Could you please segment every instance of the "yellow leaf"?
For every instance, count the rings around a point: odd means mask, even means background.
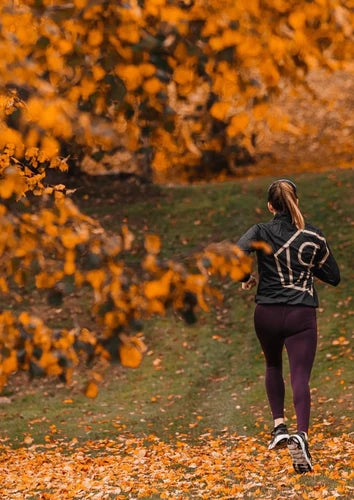
[[[26,326],[30,323],[31,319],[29,314],[28,313],[28,312],[23,311],[19,316],[19,321],[25,326]]]
[[[154,314],[155,313],[163,316],[165,313],[165,308],[163,304],[160,300],[154,299],[152,300],[150,300],[148,304],[148,309],[147,309],[150,314]]]
[[[245,274],[243,270],[238,266],[232,266],[230,272],[230,276],[232,280],[237,281],[238,281],[243,278]]]
[[[263,62],[260,66],[260,70],[264,81],[267,86],[272,87],[277,85],[279,81],[280,76],[278,71],[272,60],[270,58],[263,61]]]
[[[45,229],[46,233],[54,238],[58,235],[59,231],[58,227],[57,226],[52,224],[49,224],[45,226]]]
[[[159,280],[149,281],[145,286],[145,287],[144,291],[147,298],[152,299],[166,294],[168,291],[167,287]]]
[[[86,275],[86,279],[92,286],[95,290],[98,290],[102,285],[104,281],[105,277],[105,272],[102,268],[101,270],[96,270],[88,271]]]
[[[194,81],[195,77],[194,70],[186,66],[179,66],[175,69],[174,74],[174,81],[177,83],[182,85],[190,83]]]
[[[0,277],[0,289],[2,293],[8,293],[8,286],[6,281],[4,277]]]
[[[237,49],[238,55],[245,59],[245,65],[248,61],[246,60],[249,58],[253,58],[258,57],[262,49],[261,45],[258,42],[257,38],[248,36],[242,39],[237,47]],[[249,61],[252,66],[252,59]]]
[[[143,269],[154,272],[156,272],[158,269],[157,261],[155,256],[151,254],[148,254],[144,259],[142,263],[142,265]]]
[[[134,345],[127,343],[122,343],[119,348],[120,359],[122,365],[127,367],[136,368],[140,365],[143,356],[139,349]]]
[[[105,71],[104,70],[101,66],[97,65],[96,65],[92,67],[92,71],[93,75],[95,81],[101,80],[105,75]]]
[[[8,177],[3,180],[1,180],[0,185],[0,195],[1,197],[6,199],[11,197],[15,189],[15,182],[13,178],[12,177]]]
[[[7,380],[7,376],[5,374],[1,373],[0,374],[0,392],[2,389],[6,384]]]
[[[156,235],[154,235],[150,234],[145,237],[145,241],[144,245],[146,250],[148,253],[157,255],[160,251],[161,246],[161,242],[160,238]]]
[[[306,21],[306,13],[301,10],[297,10],[299,11],[292,12],[289,16],[289,24],[296,30],[302,29]]]
[[[121,231],[122,231],[123,241],[124,250],[130,250],[132,246],[132,244],[134,240],[134,236],[132,232],[130,232],[127,225],[123,225]]]
[[[64,272],[66,275],[70,275],[74,274],[76,269],[75,262],[70,260],[67,260],[64,265]]]
[[[6,199],[10,198],[13,194],[17,193],[18,194],[22,194],[25,188],[25,183],[23,177],[17,173],[16,168],[10,167],[6,169],[4,178],[0,180],[0,196]]]
[[[261,103],[256,105],[255,105],[252,110],[253,116],[255,119],[256,120],[261,120],[266,117],[269,105],[267,104],[269,103]]]
[[[128,65],[118,64],[115,69],[116,74],[123,80],[126,86],[127,90],[135,90],[142,82],[143,77],[138,66],[134,65]]]
[[[97,84],[96,83],[93,79],[84,77],[81,82],[81,84],[80,88],[83,99],[87,100],[91,94],[95,92]]]
[[[136,44],[139,42],[140,38],[138,27],[132,23],[122,23],[117,29],[117,34],[119,38],[119,39],[132,44]]]
[[[141,338],[140,338],[136,336],[135,337],[131,337],[130,340],[141,353],[145,353],[147,351],[147,347],[146,345]]]
[[[222,121],[225,120],[225,119],[230,108],[230,104],[225,102],[217,102],[215,103],[214,103],[210,110],[210,114],[215,118]]]
[[[272,252],[272,247],[267,243],[263,241],[256,241],[252,243],[251,246],[256,249],[261,250],[265,253],[267,254],[271,254],[273,251]]]
[[[80,237],[71,230],[72,229],[67,228],[66,230],[65,228],[61,236],[61,237],[64,247],[70,249],[74,249],[79,242],[80,244]]]
[[[172,271],[167,271],[160,280],[154,280],[149,282],[145,284],[144,290],[145,296],[149,299],[153,299],[159,297],[168,296],[170,289],[170,283],[172,276]]]
[[[218,37],[211,37],[209,40],[209,44],[211,48],[215,51],[219,51],[223,49],[225,46],[225,41],[222,37],[216,36]]]
[[[232,117],[230,124],[227,129],[227,132],[229,136],[234,137],[238,134],[244,132],[249,123],[249,118],[248,114],[244,112],[239,114]]]
[[[52,137],[47,136],[42,139],[41,144],[41,149],[46,156],[50,159],[58,154],[60,146],[57,140]]]
[[[103,376],[100,373],[96,372],[92,372],[92,377],[95,381],[100,382],[103,380]]]
[[[145,77],[151,77],[155,74],[156,70],[156,68],[153,64],[149,63],[144,63],[139,65],[140,73]]]
[[[169,159],[163,151],[157,151],[152,162],[152,165],[155,170],[160,171],[165,171],[169,169],[170,163]]]
[[[280,60],[283,58],[287,51],[287,42],[283,39],[275,35],[270,38],[269,44],[269,48],[274,57],[278,60]]]
[[[23,442],[28,445],[31,445],[33,442],[34,441],[32,437],[28,435],[24,438],[24,441]]]
[[[194,274],[188,276],[185,283],[185,288],[190,291],[191,291],[197,294],[201,294],[205,285],[207,281],[207,277],[201,274]]]
[[[162,88],[163,86],[159,79],[156,78],[156,76],[145,81],[143,85],[144,90],[149,94],[153,94],[154,95],[158,93]]]
[[[99,45],[102,43],[103,39],[102,31],[97,29],[94,29],[89,31],[88,40],[89,45],[94,46],[94,47]]]
[[[96,382],[94,381],[90,381],[87,385],[85,391],[85,395],[90,398],[96,398],[98,393],[98,386]]]
[[[6,128],[1,127],[0,130],[0,149],[4,148],[6,146],[11,145],[16,148],[16,154],[21,155],[24,149],[24,147],[21,134],[17,131],[11,128],[6,127]]]
[[[9,357],[8,357],[3,360],[1,368],[2,368],[2,373],[6,375],[7,375],[16,371],[18,367],[17,357],[16,356],[16,352],[12,351]]]
[[[58,43],[58,47],[60,51],[62,54],[66,54],[72,50],[73,46],[71,42],[69,40],[65,39],[61,39]]]

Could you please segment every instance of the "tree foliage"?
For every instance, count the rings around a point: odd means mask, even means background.
[[[102,0],[78,0],[72,1],[30,0],[11,2],[2,0],[0,43],[1,55],[0,80],[9,93],[1,96],[0,108],[7,118],[0,134],[0,147],[10,142],[15,144],[17,157],[26,158],[26,149],[39,147],[51,159],[59,151],[84,165],[91,172],[112,168],[162,180],[175,176],[202,176],[209,170],[216,172],[231,170],[251,158],[257,133],[265,126],[287,129],[287,118],[275,117],[269,104],[271,95],[280,91],[286,81],[304,84],[307,71],[318,66],[334,69],[353,58],[353,12],[346,0],[221,0],[127,0],[121,3]]]

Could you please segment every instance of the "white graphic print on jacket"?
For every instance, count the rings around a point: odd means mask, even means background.
[[[329,250],[327,246],[325,238],[312,231],[305,230],[298,230],[274,255],[281,283],[283,287],[297,289],[302,291],[306,291],[313,297],[313,279],[311,269],[316,265],[321,268],[329,254]],[[296,240],[299,236],[304,234],[308,234],[312,236],[311,240],[305,241],[296,249]],[[316,254],[321,248],[320,242],[325,245],[325,253],[320,262],[316,263],[315,258]],[[317,244],[313,239],[320,240]],[[293,244],[291,249],[289,246]],[[306,269],[303,271],[304,265]]]

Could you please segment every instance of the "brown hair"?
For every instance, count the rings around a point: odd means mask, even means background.
[[[289,212],[292,219],[292,223],[296,225],[297,229],[304,229],[305,226],[304,219],[298,206],[298,199],[295,184],[288,180],[282,179],[271,184],[268,191],[268,200],[274,209],[278,212]]]

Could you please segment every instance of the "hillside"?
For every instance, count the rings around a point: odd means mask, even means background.
[[[8,446],[19,448],[26,443],[45,447],[49,443],[59,443],[65,448],[72,441],[75,454],[81,445],[87,454],[93,442],[91,452],[95,456],[99,440],[132,439],[132,447],[149,446],[144,440],[151,435],[168,447],[182,441],[194,449],[193,453],[206,453],[210,439],[223,439],[219,447],[233,447],[238,438],[243,459],[247,453],[247,436],[251,436],[253,449],[263,453],[272,423],[264,388],[264,360],[253,329],[253,294],[241,291],[239,284],[225,281],[221,286],[225,299],[224,304],[208,313],[200,312],[198,322],[193,325],[186,325],[182,319],[172,314],[146,322],[143,337],[149,349],[140,368],[133,370],[114,365],[105,373],[97,399],[89,400],[81,393],[84,381],[79,370],[70,389],[47,379],[28,383],[21,373],[12,379],[0,398],[1,431],[0,436],[6,456]],[[351,244],[353,236],[352,205],[353,195],[352,170],[334,170],[317,174],[309,173],[290,176],[297,184],[304,217],[324,231],[340,266],[343,280],[336,289],[317,283],[321,306],[318,310],[319,344],[311,383],[313,404],[312,421],[315,460],[323,465],[323,471],[317,470],[319,477],[303,477],[300,483],[308,495],[312,484],[320,484],[329,491],[346,483],[348,434],[353,431],[351,424],[353,393],[350,343],[351,339],[353,310],[352,293],[353,254]],[[273,178],[265,177],[226,183],[177,187],[122,188],[118,182],[101,180],[99,187],[88,184],[74,194],[82,210],[99,219],[106,228],[113,232],[126,218],[131,229],[139,237],[146,231],[159,234],[163,242],[163,256],[184,259],[210,242],[228,239],[235,241],[251,224],[271,218],[265,208],[266,189]],[[48,324],[54,327],[69,326],[70,317],[84,325],[90,325],[86,296],[73,293],[59,310],[52,311],[35,292],[28,304],[30,310],[47,318]],[[287,416],[292,429],[293,414],[288,372],[286,368]],[[291,465],[285,455],[281,455],[282,464],[277,462],[277,474],[284,474],[283,467]],[[324,448],[320,436],[332,444],[340,460]],[[262,476],[265,489],[263,498],[272,498],[271,484]],[[260,457],[256,474],[265,466],[268,454]],[[343,482],[327,475],[326,470],[337,471]],[[234,496],[221,496],[216,492],[214,498],[238,498]],[[291,484],[286,486],[288,493],[295,494]],[[152,494],[142,498],[163,498]],[[249,496],[260,486],[255,484]],[[196,492],[190,498],[200,498]]]

